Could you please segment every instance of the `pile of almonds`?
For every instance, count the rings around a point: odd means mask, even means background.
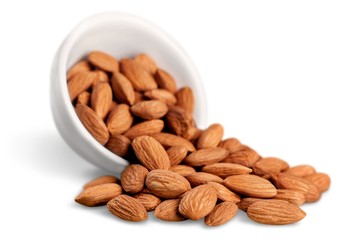
[[[121,174],[120,180],[114,176],[103,176],[93,180],[85,185],[83,191],[74,199],[80,204],[91,207],[106,204],[109,211],[119,218],[130,221],[142,221],[148,218],[147,211],[154,211],[155,217],[168,221],[198,220],[204,218],[205,223],[210,226],[218,226],[232,219],[240,209],[246,212],[253,221],[266,224],[289,224],[301,220],[306,214],[299,206],[306,202],[316,202],[330,186],[330,179],[328,175],[318,172],[310,165],[301,165],[292,167],[284,160],[273,157],[261,157],[258,153],[235,138],[223,139],[224,130],[220,124],[213,124],[203,131],[197,127],[192,116],[194,109],[194,97],[191,88],[184,87],[177,90],[175,81],[171,75],[159,68],[149,56],[141,54],[131,59],[122,59],[118,61],[113,57],[105,53],[96,51],[88,54],[87,58],[75,64],[67,73],[69,94],[79,118],[85,127],[98,142],[114,153],[132,162]]]

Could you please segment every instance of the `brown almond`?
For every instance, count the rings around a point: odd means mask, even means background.
[[[246,212],[247,212],[248,209],[253,203],[261,201],[281,202],[287,203],[288,202],[284,200],[272,199],[265,199],[259,198],[248,197],[241,199],[241,200],[238,204],[238,208],[243,211]]]
[[[102,176],[94,179],[84,185],[83,188],[84,190],[91,187],[108,183],[117,183],[119,182],[117,178],[113,176],[109,175],[105,175],[107,176]]]
[[[237,194],[233,192],[223,185],[219,183],[215,182],[209,182],[208,184],[214,187],[217,193],[217,196],[219,200],[224,201],[236,203],[236,204],[240,202],[241,200],[240,196]]]
[[[145,207],[147,211],[151,211],[155,209],[161,202],[161,200],[157,197],[151,194],[143,193],[139,193],[133,196],[133,197],[139,201]]]
[[[126,76],[128,80],[130,80],[133,86],[136,91],[145,91],[155,89],[157,88],[157,84],[155,80],[151,74],[143,67],[138,63],[133,60],[129,59],[122,59],[120,62],[120,66],[122,74]]]
[[[277,191],[277,195],[274,197],[272,198],[275,199],[284,200],[288,202],[299,206],[303,204],[305,201],[305,197],[303,193],[299,191],[295,190],[285,189],[278,189]]]
[[[112,103],[112,90],[109,84],[107,83],[102,82],[95,85],[93,88],[91,96],[91,106],[93,110],[94,110],[101,119],[105,119],[105,118],[109,111],[111,107]]]
[[[191,114],[194,112],[194,97],[192,89],[189,87],[184,87],[180,89],[179,89],[175,94],[177,100],[176,105],[183,108],[184,109]]]
[[[246,196],[261,198],[270,198],[276,196],[277,192],[277,191],[273,184],[267,180],[258,176],[254,175],[245,174],[241,175],[236,175],[228,177],[224,180],[224,185],[233,191]]]
[[[121,175],[121,184],[123,189],[128,193],[136,193],[141,192],[144,188],[145,184],[145,180],[148,173],[148,169],[138,164],[131,164],[125,168]]]
[[[248,208],[247,213],[249,218],[256,222],[264,224],[281,225],[294,223],[299,221],[305,217],[306,213],[296,205],[286,202],[261,201],[257,201],[259,202],[254,203]]]
[[[90,100],[91,96],[90,92],[85,91],[81,93],[80,93],[77,98],[77,104],[79,104],[88,105]]]
[[[81,204],[89,207],[103,205],[105,204],[122,193],[122,189],[119,184],[113,183],[105,183],[107,184],[102,184],[95,186],[87,188],[80,193],[74,200],[80,204]]]
[[[232,153],[226,158],[221,162],[230,163],[235,163],[248,167],[253,167],[253,166],[260,158],[260,156],[256,151],[249,147],[244,145],[244,146],[237,151]]]
[[[135,102],[135,92],[133,87],[131,83],[123,74],[116,72],[112,74],[111,81],[112,88],[115,98],[119,101],[123,103],[125,103],[129,105],[133,105]]]
[[[248,174],[252,172],[252,169],[249,168],[239,164],[227,163],[212,163],[214,164],[209,164],[204,166],[201,170],[203,172],[205,172],[213,174],[218,176],[222,178],[225,178],[233,175]]]
[[[158,133],[162,131],[164,127],[164,121],[163,121],[159,119],[152,119],[154,120],[150,120],[144,121],[133,126],[123,134],[132,141],[133,140],[137,137],[144,135],[150,135]]]
[[[194,168],[186,165],[173,165],[175,166],[171,166],[169,170],[173,172],[177,173],[185,177],[186,176],[192,174],[196,172]]]
[[[167,153],[168,155],[172,166],[180,164],[182,161],[186,156],[188,151],[187,150],[184,146],[173,146],[167,149]]]
[[[320,192],[323,192],[329,189],[331,181],[330,176],[324,173],[314,173],[304,177],[304,179],[312,183],[317,187]]]
[[[84,126],[88,131],[100,144],[105,145],[109,139],[109,133],[107,128],[104,122],[103,121],[92,109],[85,105],[81,104],[77,104],[75,110],[80,120]]]
[[[190,152],[196,151],[196,150],[193,144],[189,141],[181,137],[168,133],[160,132],[162,133],[153,134],[152,137],[153,137],[165,147],[179,146],[183,146],[184,147]]]
[[[176,83],[172,76],[163,70],[161,69],[157,69],[155,76],[155,79],[159,87],[159,88],[167,90],[172,93],[175,93],[176,91]]]
[[[147,91],[144,94],[144,96],[152,100],[158,100],[168,105],[174,105],[176,102],[177,101],[175,95],[168,91],[169,90],[161,89],[155,89]]]
[[[68,82],[68,88],[70,100],[72,101],[80,94],[88,89],[89,89],[93,82],[97,77],[97,76],[94,72],[90,71],[83,71],[74,75]]]
[[[139,54],[134,57],[134,61],[138,63],[140,65],[148,72],[153,75],[156,71],[158,67],[157,66],[157,65],[152,58],[145,54]]]
[[[93,51],[88,54],[88,60],[92,65],[101,69],[105,71],[112,72],[118,72],[119,70],[119,64],[117,60],[115,58],[108,54],[103,52],[97,51]]]
[[[192,220],[197,220],[203,218],[209,214],[214,208],[216,204],[217,200],[217,194],[215,189],[211,186],[206,184],[207,185],[202,185],[194,188],[185,194],[181,200],[179,206],[179,212],[184,216]]]
[[[166,119],[167,125],[170,130],[177,135],[186,138],[188,138],[186,137],[192,133],[188,132],[190,129],[195,127],[195,124],[192,115],[183,109],[183,108],[175,106],[171,106],[168,112],[165,117]]]
[[[315,173],[316,172],[315,168],[309,165],[299,165],[288,168],[286,171],[283,172],[291,175],[300,177],[304,177]]]
[[[226,149],[217,147],[213,148],[207,148],[198,150],[190,154],[185,158],[184,163],[191,166],[202,166],[210,164],[219,162],[224,159],[229,155],[229,153]]]
[[[190,189],[192,189],[188,181],[181,175],[174,172],[167,170],[157,169],[149,172],[146,179],[145,183],[148,189],[155,195],[159,197],[166,198],[176,198]]]
[[[107,83],[109,82],[109,78],[106,72],[105,72],[101,70],[95,70],[97,71],[93,71],[96,73],[97,77],[94,81],[92,85],[93,87],[99,83],[103,83],[101,82]]]
[[[281,159],[273,157],[269,157],[267,158],[262,158],[255,163],[253,167],[253,171],[256,175],[261,176],[269,175],[269,174],[273,173],[277,173],[285,170],[288,169],[289,166],[287,162]]]
[[[229,138],[220,142],[219,147],[225,148],[227,150],[231,153],[238,151],[242,146],[241,142],[238,139],[234,138]]]
[[[138,222],[146,220],[148,216],[147,211],[143,205],[140,201],[130,196],[126,195],[121,195],[117,197],[108,202],[107,207],[110,212],[114,215],[124,220],[136,222]]]
[[[207,148],[217,147],[219,144],[223,136],[224,132],[224,131],[223,127],[219,124],[212,124],[206,129],[202,132],[200,138],[198,139],[197,146],[198,149]]]
[[[142,101],[136,104],[135,104],[131,107],[131,111],[134,115],[146,120],[157,119],[161,118],[168,112],[168,108],[166,104],[160,101],[156,100],[148,100],[146,101]]]
[[[68,80],[78,73],[80,72],[89,71],[91,70],[91,68],[88,62],[84,60],[80,61],[75,64],[68,70],[67,74],[67,78]]]
[[[215,175],[203,172],[197,172],[185,176],[186,179],[188,180],[192,187],[194,187],[212,182],[223,183],[223,179]]]
[[[229,202],[222,202],[214,207],[214,208],[210,214],[206,216],[204,221],[206,225],[211,226],[219,226],[229,221],[236,215],[238,211],[238,207],[235,203]]]
[[[316,186],[312,183],[300,177],[284,173],[276,173],[271,175],[272,179],[273,183],[274,181],[275,186],[281,189],[288,189],[301,191],[304,195],[306,200],[306,202],[314,202],[320,199],[320,193]]]
[[[111,135],[108,142],[106,143],[105,147],[111,151],[112,152],[121,157],[125,157],[127,155],[131,142],[128,138],[122,135]]]
[[[202,130],[195,127],[191,127],[187,129],[187,130],[183,136],[186,139],[194,143],[195,144],[201,135],[202,134]]]
[[[187,219],[181,215],[178,210],[181,199],[169,199],[162,202],[155,208],[154,215],[157,218],[166,221],[183,221]]]
[[[133,122],[133,117],[130,112],[129,107],[128,105],[124,104],[119,104],[113,109],[112,110],[109,114],[106,121],[107,127],[110,133],[114,135],[118,135],[123,133],[127,131],[131,126]]]

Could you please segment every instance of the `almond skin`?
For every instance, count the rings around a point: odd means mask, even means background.
[[[155,209],[161,202],[161,200],[157,197],[151,194],[145,193],[140,193],[133,196],[135,199],[139,200],[140,204],[141,202],[144,207],[145,207],[147,211],[151,211]]]
[[[171,166],[169,170],[173,172],[177,173],[185,177],[186,176],[191,174],[196,173],[195,169],[192,167],[185,165],[173,165],[175,166]]]
[[[216,182],[209,182],[208,184],[214,187],[217,193],[217,196],[219,200],[224,201],[231,202],[236,204],[240,202],[241,200],[240,196],[237,194],[229,190],[228,188],[221,184]]]
[[[192,89],[189,87],[183,87],[175,93],[176,98],[177,100],[176,105],[183,108],[184,109],[189,113],[192,114],[194,111],[194,97]]]
[[[138,164],[132,164],[128,166],[127,166],[121,175],[121,184],[123,189],[128,193],[136,193],[141,192],[144,188],[145,184],[145,180],[148,173],[148,169]]]
[[[139,54],[134,57],[134,61],[140,65],[148,72],[153,75],[156,71],[158,67],[157,66],[157,65],[152,58],[145,54]]]
[[[108,116],[106,121],[107,127],[110,133],[114,135],[118,135],[123,133],[127,131],[131,126],[133,122],[133,117],[130,112],[129,107],[128,105],[124,104],[119,104],[112,109]]]
[[[194,187],[212,182],[223,183],[223,179],[215,175],[207,173],[201,172],[197,172],[185,176],[185,177],[190,183],[192,187]]]
[[[107,202],[121,194],[122,194],[122,189],[119,184],[113,183],[105,183],[107,184],[102,184],[87,188],[80,193],[74,200],[80,204],[90,207],[102,205],[106,204]]]
[[[92,94],[86,91],[85,91],[81,93],[80,93],[77,98],[77,104],[79,104],[88,105],[90,101],[91,95]]]
[[[101,119],[105,119],[105,118],[109,111],[111,107],[112,103],[112,90],[109,84],[107,83],[102,82],[95,85],[93,88],[91,96],[91,106],[93,110],[94,110]]]
[[[90,88],[90,87],[94,81],[97,77],[97,76],[94,72],[90,71],[83,71],[74,75],[68,82],[68,88],[70,100],[72,101],[80,94]]]
[[[168,105],[174,105],[176,102],[177,101],[175,95],[170,92],[166,90],[162,89],[155,89],[147,91],[144,94],[144,96],[152,100],[158,100]]]
[[[215,206],[215,207],[212,211],[208,216],[206,216],[204,221],[206,225],[211,226],[219,226],[229,221],[236,215],[238,211],[238,207],[235,203],[229,202],[223,202],[219,204]]]
[[[278,189],[277,191],[277,195],[272,199],[275,199],[284,200],[288,202],[299,206],[303,204],[305,201],[305,197],[303,193],[299,191],[295,190],[283,189]]]
[[[165,147],[180,146],[184,146],[189,152],[193,152],[197,150],[196,149],[193,144],[189,141],[183,138],[169,133],[165,133],[161,132],[162,133],[153,134],[152,137],[153,137]]]
[[[259,201],[255,203],[248,207],[247,213],[249,218],[256,222],[264,224],[281,225],[294,223],[299,221],[305,217],[306,213],[296,205],[285,202],[260,201]]]
[[[150,120],[144,121],[133,126],[123,134],[132,141],[133,140],[137,137],[144,135],[150,135],[158,133],[162,131],[164,127],[164,121],[163,121],[159,119],[152,119],[154,120]]]
[[[146,179],[145,183],[148,189],[155,195],[159,197],[166,198],[176,198],[190,189],[192,189],[188,181],[181,175],[171,171],[165,170],[157,169],[149,172]]]
[[[157,218],[166,221],[183,221],[187,219],[181,215],[178,210],[181,199],[169,199],[162,202],[155,208],[154,215]]]
[[[156,140],[152,137],[148,136],[142,136],[135,138],[132,143],[133,149],[140,162],[148,169],[150,170],[159,169],[163,169],[168,170],[170,167],[170,161],[168,156],[165,150],[161,144]]]
[[[287,169],[287,170],[283,172],[286,173],[290,175],[301,177],[304,177],[315,173],[316,172],[315,168],[309,165],[297,165],[299,166],[294,166]]]
[[[114,95],[116,99],[123,103],[125,103],[131,106],[135,103],[135,92],[133,87],[131,83],[123,74],[116,72],[112,74],[111,82],[112,88]]]
[[[137,91],[135,91],[135,99],[134,104],[138,103],[144,100],[144,95],[141,93]]]
[[[238,139],[234,138],[230,138],[226,139],[220,142],[219,147],[225,148],[227,150],[231,153],[232,153],[240,149],[242,145]]]
[[[218,176],[222,178],[225,178],[233,175],[248,174],[252,172],[252,169],[249,168],[242,165],[230,163],[214,163],[205,166],[200,170],[203,172],[205,172],[213,174]]]
[[[118,183],[119,181],[116,177],[109,175],[105,175],[107,176],[102,176],[94,179],[84,185],[83,188],[84,190],[91,187],[108,183]]]
[[[136,222],[138,222],[146,220],[148,216],[147,211],[141,202],[138,200],[130,196],[126,195],[121,195],[117,197],[108,202],[107,207],[110,212],[114,215],[124,220]]]
[[[111,72],[118,72],[119,70],[119,64],[117,60],[113,57],[106,53],[97,51],[93,51],[88,54],[88,61],[94,66],[106,71]]]
[[[224,131],[223,127],[219,124],[211,124],[207,129],[202,132],[200,137],[197,143],[197,148],[199,149],[206,148],[210,148],[217,147],[219,144],[223,136],[224,132]]]
[[[186,157],[184,161],[187,165],[194,166],[202,166],[210,164],[219,162],[225,158],[229,155],[229,153],[226,149],[217,147],[215,148],[207,148],[198,150],[192,153]]]
[[[155,79],[159,87],[159,88],[164,89],[172,93],[175,93],[176,91],[176,85],[175,81],[172,76],[163,70],[161,69],[157,69],[155,76]]]
[[[242,175],[236,175],[228,177],[224,180],[224,185],[231,190],[246,196],[261,198],[270,198],[276,196],[277,192],[277,191],[273,184],[272,184],[267,180],[255,175],[244,174]]]
[[[209,214],[214,208],[216,204],[217,200],[217,195],[216,191],[212,186],[208,185],[202,185],[197,187],[196,187],[191,190],[184,195],[180,202],[179,207],[179,212],[184,216],[192,220],[197,220],[203,218]]]
[[[75,110],[81,122],[84,126],[89,132],[100,144],[105,145],[109,139],[109,133],[107,128],[105,124],[102,120],[92,109],[85,105],[81,104],[77,104]]]
[[[323,192],[329,189],[331,181],[330,177],[327,174],[323,173],[314,173],[304,177],[304,179],[312,183],[317,187],[320,192]]]
[[[186,138],[190,135],[191,135],[190,130],[190,129],[195,127],[195,124],[192,115],[182,108],[180,107],[174,106],[170,106],[168,112],[165,117],[166,119],[167,125],[170,130],[177,135]]]
[[[249,147],[244,145],[244,146],[237,151],[232,153],[225,159],[221,162],[230,163],[235,163],[248,167],[253,167],[254,164],[260,159],[260,155],[254,150]]]
[[[92,87],[96,86],[99,83],[103,83],[101,82],[107,83],[109,82],[109,78],[106,72],[105,72],[101,70],[95,70],[97,71],[93,71],[96,73],[97,77],[92,84]]]
[[[68,80],[78,73],[80,72],[89,71],[91,70],[91,68],[88,62],[83,60],[84,61],[80,61],[72,66],[68,71],[67,74],[67,78]]]
[[[186,156],[188,151],[187,150],[184,146],[173,146],[167,149],[167,153],[168,155],[172,166],[177,165],[182,162],[182,161]]]
[[[289,166],[287,162],[281,159],[273,157],[269,157],[267,158],[263,158],[259,160],[255,163],[253,167],[253,171],[256,175],[261,176],[269,175],[269,174],[273,173],[277,173],[285,170],[288,169]]]
[[[126,137],[122,135],[111,135],[108,142],[106,143],[105,147],[111,151],[112,152],[121,157],[125,157],[127,155],[129,148],[131,145],[131,141]]]
[[[160,101],[156,100],[148,100],[146,101],[142,101],[136,104],[135,104],[131,107],[131,111],[134,115],[143,119],[149,120],[154,119],[158,119],[162,117],[168,112],[168,108],[166,104]]]
[[[263,201],[280,202],[286,203],[288,202],[284,200],[274,199],[265,199],[259,198],[248,197],[241,199],[241,200],[238,204],[238,208],[246,213],[249,207],[250,206],[256,202]]]

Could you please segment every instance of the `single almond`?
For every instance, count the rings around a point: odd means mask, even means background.
[[[91,97],[91,93],[86,91],[85,91],[81,93],[80,93],[77,98],[77,104],[79,104],[88,105]]]
[[[238,207],[235,203],[229,202],[222,202],[214,207],[214,208],[210,214],[206,216],[204,221],[206,225],[211,226],[219,226],[229,221],[236,215],[238,211]]]
[[[130,81],[122,74],[118,72],[116,72],[112,74],[111,83],[113,92],[116,99],[121,102],[129,105],[133,105],[135,102],[135,92],[133,87]]]
[[[139,137],[135,138],[132,143],[133,149],[140,162],[147,168],[150,170],[159,169],[163,169],[168,170],[170,167],[170,161],[168,156],[165,150],[161,144],[156,140],[152,137],[143,135]]]
[[[144,188],[145,184],[145,180],[148,173],[148,169],[138,164],[131,164],[125,168],[121,175],[121,185],[125,192],[130,193],[136,193],[141,192]]]
[[[92,109],[85,105],[81,104],[77,104],[75,110],[80,120],[84,126],[88,131],[100,144],[105,145],[109,139],[109,133],[107,128],[104,122],[103,121]]]
[[[242,146],[241,142],[238,139],[234,138],[228,138],[220,142],[219,147],[225,148],[227,150],[231,153],[238,151]]]
[[[146,179],[145,183],[148,189],[155,195],[159,197],[166,198],[176,198],[190,189],[192,189],[188,181],[184,177],[177,173],[167,170],[157,169],[149,172]]]
[[[126,195],[121,195],[117,197],[108,202],[107,207],[110,212],[114,215],[124,220],[136,222],[138,222],[146,220],[148,216],[147,211],[143,205],[140,201],[130,196]]]
[[[197,187],[196,187],[191,190],[184,195],[180,202],[179,207],[179,212],[184,216],[192,220],[197,220],[203,218],[209,214],[214,208],[216,204],[217,200],[217,195],[216,191],[213,186],[207,185],[202,185]]]
[[[145,207],[147,211],[151,211],[155,209],[161,202],[161,200],[157,197],[151,194],[145,193],[139,193],[133,196],[133,197],[139,201]]]
[[[256,222],[264,224],[281,225],[294,223],[299,221],[305,217],[306,213],[296,205],[286,202],[261,201],[257,201],[259,202],[254,203],[248,208],[247,213],[249,218]]]
[[[191,166],[202,166],[210,164],[219,162],[227,157],[229,154],[228,150],[227,150],[223,148],[216,147],[214,148],[207,148],[198,150],[190,154],[185,158],[184,163]]]
[[[168,108],[166,104],[160,101],[156,100],[148,100],[146,101],[142,101],[136,104],[135,104],[131,107],[131,111],[134,115],[143,119],[149,120],[152,119],[157,119],[161,118],[168,112]]]
[[[78,73],[80,72],[89,71],[91,70],[91,68],[88,62],[84,60],[80,61],[75,64],[68,70],[67,74],[67,78],[68,80]]]
[[[203,172],[205,172],[213,174],[218,176],[222,178],[225,178],[233,175],[248,174],[252,172],[252,169],[249,168],[239,164],[227,163],[212,163],[214,164],[209,164],[204,166],[201,170]]]
[[[223,127],[219,124],[212,124],[206,129],[202,132],[200,137],[197,143],[197,148],[199,149],[206,148],[217,147],[219,144],[223,136],[224,132],[224,131]]]
[[[285,170],[288,169],[289,166],[287,162],[281,159],[273,157],[269,157],[267,158],[262,158],[255,163],[253,167],[253,171],[256,175],[261,176],[270,175],[268,174],[280,172]]]
[[[208,184],[214,187],[217,193],[217,196],[219,200],[224,201],[236,203],[236,204],[240,202],[241,200],[240,196],[237,194],[233,192],[223,185],[219,183],[215,182],[209,182]]]
[[[92,85],[93,87],[99,83],[103,83],[101,82],[107,83],[109,82],[109,78],[106,72],[105,72],[101,70],[95,70],[97,71],[93,71],[96,73],[97,77],[94,81]]]
[[[167,149],[167,153],[168,155],[172,166],[180,164],[182,161],[186,156],[188,151],[187,150],[184,146],[173,146]]]
[[[167,125],[170,130],[177,135],[185,138],[192,133],[187,132],[192,128],[195,128],[195,124],[192,115],[183,109],[183,108],[175,106],[171,106],[168,112],[165,117],[166,119]]]
[[[93,88],[91,96],[91,106],[93,110],[94,110],[101,119],[105,119],[105,118],[109,111],[111,107],[112,103],[112,90],[109,84],[104,82],[95,85]]]
[[[223,183],[223,179],[215,175],[203,172],[196,172],[185,176],[186,179],[188,180],[192,187],[194,187],[212,182]]]
[[[195,127],[191,127],[187,129],[187,130],[183,136],[186,139],[194,143],[195,144],[201,135],[202,134],[202,130]]]
[[[184,109],[191,114],[194,112],[194,97],[192,89],[189,87],[184,87],[180,89],[179,89],[175,94],[177,100],[176,105],[183,108]]]
[[[119,184],[113,183],[105,183],[107,184],[102,184],[95,186],[87,188],[80,193],[74,200],[80,204],[81,204],[89,207],[103,205],[105,204],[122,193],[122,189]]]
[[[68,82],[68,88],[70,100],[72,101],[80,94],[88,89],[89,89],[93,82],[97,77],[97,75],[92,71],[83,71],[74,75]]]
[[[139,54],[134,57],[134,61],[141,65],[143,68],[151,74],[153,75],[156,71],[158,67],[157,66],[157,65],[152,58],[145,54]]]
[[[115,58],[108,54],[103,52],[97,51],[93,51],[88,54],[88,60],[92,65],[101,69],[105,71],[112,72],[118,72],[119,70],[119,64],[117,60]]]
[[[133,122],[133,117],[130,112],[129,107],[128,105],[124,104],[119,104],[113,109],[112,110],[109,114],[106,121],[107,127],[110,133],[114,135],[118,135],[123,133],[127,131],[131,126]]]
[[[163,121],[159,119],[152,119],[154,120],[150,120],[144,121],[133,126],[123,134],[132,141],[133,140],[137,137],[144,135],[150,135],[158,133],[162,131],[164,127],[164,121]]]
[[[94,179],[84,185],[83,188],[84,190],[91,187],[108,183],[117,183],[120,181],[117,178],[111,175],[105,175],[107,176],[102,176]]]
[[[127,155],[130,145],[131,147],[131,142],[128,138],[123,135],[111,135],[108,142],[106,143],[105,147],[111,151],[112,152],[121,157],[125,157]]]
[[[314,173],[309,175],[308,175],[304,177],[304,179],[312,183],[317,187],[320,192],[323,192],[329,189],[331,181],[330,177],[327,174],[323,173]]]
[[[157,69],[155,76],[155,79],[159,87],[159,88],[167,90],[172,93],[175,93],[176,91],[176,85],[175,81],[172,76],[163,70],[161,69]]]
[[[254,150],[251,148],[247,146],[243,145],[244,146],[237,151],[232,153],[226,158],[221,162],[230,163],[235,163],[248,167],[253,167],[254,164],[260,159],[260,155]]]
[[[185,177],[186,176],[194,173],[197,171],[194,168],[186,165],[173,165],[175,166],[171,166],[169,170],[173,172],[177,173]]]
[[[145,91],[155,89],[157,88],[157,84],[155,80],[151,74],[140,64],[130,59],[122,59],[120,62],[120,66],[122,74],[126,76],[131,82],[135,90],[140,91]]]
[[[158,100],[168,105],[174,105],[176,102],[177,101],[175,95],[168,91],[169,90],[161,89],[155,89],[147,91],[144,94],[144,96],[152,100]]]
[[[248,197],[241,199],[241,200],[238,204],[238,208],[246,213],[249,207],[250,206],[256,202],[263,201],[280,202],[286,203],[288,202],[284,200],[272,199],[265,199],[259,198]]]
[[[166,221],[183,221],[187,219],[181,215],[178,210],[181,199],[169,199],[162,202],[155,208],[154,215],[157,218]]]
[[[289,168],[285,171],[283,172],[285,173],[296,176],[300,177],[304,177],[315,173],[316,172],[315,168],[309,165],[298,165]]]
[[[304,194],[300,191],[287,189],[278,189],[277,191],[277,195],[274,197],[272,198],[275,199],[284,200],[288,202],[299,206],[303,204],[305,202],[305,198]]]
[[[153,134],[152,137],[153,137],[160,143],[165,147],[179,146],[183,146],[184,147],[190,152],[196,151],[196,150],[193,144],[189,141],[181,137],[168,133],[160,132],[162,133]]]
[[[255,175],[244,174],[242,175],[236,175],[228,177],[224,180],[224,185],[233,191],[246,196],[261,198],[270,198],[276,196],[277,192],[277,191],[273,184],[269,181],[265,179]]]

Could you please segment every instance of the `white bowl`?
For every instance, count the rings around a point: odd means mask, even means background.
[[[73,64],[93,50],[100,50],[108,53],[119,59],[125,57],[131,57],[140,53],[146,53],[156,60],[158,66],[171,74],[176,79],[178,87],[186,85],[193,89],[195,97],[195,111],[194,115],[197,125],[203,127],[205,124],[207,114],[206,109],[206,101],[203,87],[199,76],[191,60],[177,42],[163,31],[145,20],[138,17],[123,13],[117,13],[111,12],[96,15],[83,20],[66,38],[58,50],[53,62],[51,76],[51,87],[50,91],[52,112],[55,123],[60,134],[69,145],[73,149],[86,160],[98,166],[113,172],[120,173],[129,162],[122,158],[114,154],[98,143],[90,134],[81,123],[76,114],[69,97],[67,87],[66,72]]]

